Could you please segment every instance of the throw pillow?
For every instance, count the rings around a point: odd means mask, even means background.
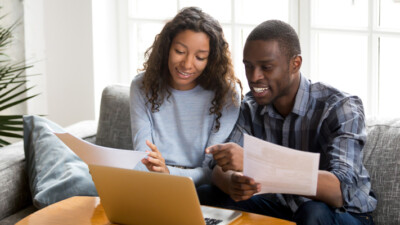
[[[24,147],[28,177],[29,183],[34,205],[38,208],[42,208],[51,204],[73,196],[97,196],[97,192],[86,164],[61,141],[58,137],[53,134],[53,131],[60,132],[65,132],[60,126],[42,117],[36,116],[24,116]]]

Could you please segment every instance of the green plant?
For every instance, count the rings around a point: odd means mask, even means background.
[[[3,20],[4,16],[0,17],[0,113],[4,110],[22,103],[38,95],[26,96],[27,91],[28,91],[34,87],[27,88],[26,85],[27,81],[26,79],[25,70],[33,66],[30,65],[26,66],[24,62],[18,62],[16,63],[11,60],[9,56],[4,53],[7,48],[9,48],[13,37],[12,32],[18,24],[18,22],[4,28],[1,24]],[[23,115],[0,115],[0,147],[10,144],[6,139],[9,138],[22,138],[23,124]]]

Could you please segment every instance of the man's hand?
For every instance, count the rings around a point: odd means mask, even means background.
[[[159,151],[155,145],[150,142],[151,141],[146,140],[146,142],[147,146],[152,150],[150,151],[146,151],[148,154],[148,156],[140,161],[146,166],[149,171],[165,173],[168,173],[169,175],[169,170],[165,163],[165,159],[164,159]]]
[[[255,182],[252,178],[245,176],[241,173],[237,172],[234,172],[231,176],[231,178],[229,188],[229,194],[231,198],[235,201],[241,201],[246,200],[250,198],[256,193],[261,191],[261,184]]]
[[[228,170],[240,171],[239,172],[243,171],[243,148],[239,145],[235,143],[229,143],[213,145],[205,149],[206,154],[212,154],[214,159],[216,162],[222,169],[225,173]]]

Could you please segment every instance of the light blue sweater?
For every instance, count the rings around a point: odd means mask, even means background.
[[[211,172],[210,163],[213,157],[204,153],[205,148],[212,145],[225,142],[236,122],[239,112],[239,104],[240,98],[238,94],[237,99],[237,106],[233,105],[230,95],[228,95],[227,103],[222,112],[222,116],[220,119],[221,126],[218,132],[213,131],[215,120],[215,114],[210,115],[209,111],[214,94],[212,91],[206,90],[199,85],[192,89],[185,91],[181,91],[170,88],[171,94],[169,98],[164,100],[158,112],[152,113],[150,103],[146,104],[145,94],[141,88],[143,77],[143,73],[135,77],[131,83],[130,98],[130,108],[133,145],[134,149],[140,151],[150,150],[144,140],[148,140],[155,144],[165,160],[169,170],[170,174],[191,177],[196,186],[211,182]],[[142,170],[148,170],[141,162],[135,169]],[[180,166],[189,167],[192,169],[183,169],[172,166]],[[241,92],[237,84],[237,93]]]

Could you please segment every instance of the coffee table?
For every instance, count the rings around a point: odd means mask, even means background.
[[[97,225],[104,225],[111,224],[106,215],[98,197],[88,197],[78,196],[76,197],[72,197],[49,206],[37,211],[21,220],[15,225],[44,225],[48,224],[55,225],[90,225],[88,224]],[[231,225],[254,224],[263,224],[286,225],[295,225],[295,223],[293,222],[275,218],[251,213],[243,212],[241,217],[234,221]]]

